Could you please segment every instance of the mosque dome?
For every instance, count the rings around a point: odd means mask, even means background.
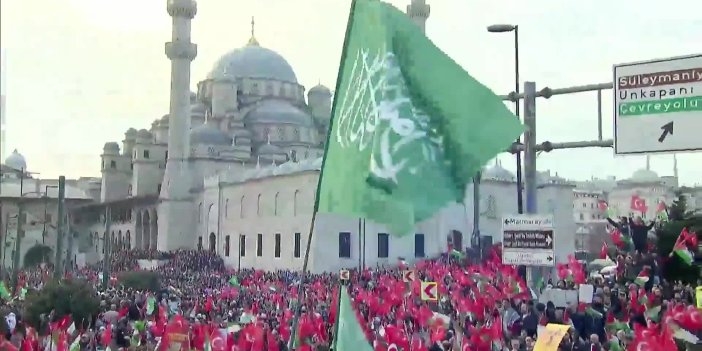
[[[125,133],[125,137],[126,139],[131,140],[135,139],[137,135],[137,130],[133,128],[129,128]]]
[[[224,132],[208,123],[206,123],[190,130],[190,140],[192,144],[215,145],[232,145],[232,138]]]
[[[235,49],[223,55],[214,65],[207,78],[212,79],[253,78],[258,78],[297,83],[297,78],[290,64],[279,54],[272,50],[258,46],[257,43],[252,43],[242,48]]]
[[[295,124],[303,126],[312,126],[313,124],[312,117],[308,114],[286,101],[274,99],[270,100],[265,100],[257,106],[254,110],[247,114],[246,119],[247,123],[272,123]]]
[[[115,142],[108,142],[104,144],[103,151],[104,154],[119,154],[119,145]]]
[[[167,114],[163,116],[160,120],[161,124],[168,124],[169,122],[169,114]]]
[[[322,95],[331,96],[331,92],[330,89],[323,85],[319,84],[310,89],[308,92],[308,95]]]
[[[5,160],[4,162],[5,166],[9,167],[16,170],[26,170],[27,168],[26,160],[23,155],[22,155],[15,149]]]
[[[658,174],[655,172],[649,169],[640,169],[636,171],[635,171],[632,176],[630,180],[636,182],[655,182],[660,180]]]
[[[512,181],[516,178],[513,173],[505,169],[501,166],[501,162],[498,160],[493,167],[489,168],[483,172],[482,179],[492,179],[506,181]]]
[[[152,137],[152,133],[145,129],[142,129],[137,132],[137,136],[138,138],[151,139]]]

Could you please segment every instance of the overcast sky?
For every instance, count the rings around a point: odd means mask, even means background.
[[[29,169],[47,177],[99,176],[100,156],[105,141],[121,141],[127,127],[148,128],[153,120],[167,114],[171,67],[164,53],[164,43],[170,39],[171,23],[162,0],[2,0],[1,45],[7,52],[7,151],[17,148],[27,159]],[[426,34],[451,57],[497,93],[506,95],[514,86],[512,35],[486,33],[485,26],[495,23],[511,23],[520,25],[521,78],[537,82],[537,90],[547,86],[554,88],[612,81],[612,64],[698,53],[702,52],[702,3],[698,0],[618,0],[560,1],[546,0],[427,0],[432,7]],[[192,69],[192,85],[203,79],[219,56],[245,44],[249,37],[251,15],[256,17],[256,36],[261,45],[279,52],[291,63],[301,84],[309,88],[319,82],[334,87],[350,0],[200,0],[197,15],[193,22],[193,37],[199,52]],[[595,92],[537,101],[537,140],[568,141],[597,139]],[[538,167],[575,180],[613,175],[623,179],[646,164],[644,156],[614,157],[611,149],[554,151],[538,157]],[[702,153],[678,154],[681,181],[686,184],[702,184]],[[661,175],[672,175],[672,155],[652,156],[651,166]],[[612,136],[611,93],[606,91],[604,132],[606,139]],[[514,170],[514,156],[501,155],[503,167]],[[411,0],[391,0],[402,10]]]

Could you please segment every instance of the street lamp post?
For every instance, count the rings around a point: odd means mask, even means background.
[[[111,237],[109,233],[111,229],[111,212],[109,207],[105,207],[105,231],[103,237],[103,248],[104,252],[103,257],[103,277],[102,281],[103,289],[107,289],[109,283],[110,277],[110,261],[111,257],[110,252],[112,249],[111,241]]]
[[[519,62],[518,31],[518,25],[502,24],[495,24],[487,27],[488,32],[495,33],[499,33],[514,32],[514,48],[515,58],[514,62],[515,66],[515,88],[514,92],[515,114],[519,119],[520,115],[520,101],[518,97],[520,92]],[[522,169],[522,156],[521,152],[516,152],[516,166],[517,188],[517,205],[519,214],[523,214]],[[521,136],[519,136],[516,141],[517,143],[521,143]]]
[[[47,234],[47,230],[46,225],[47,227],[48,206],[48,189],[51,188],[57,188],[58,186],[51,185],[47,185],[45,186],[44,199],[44,218],[43,223],[42,240],[42,244],[46,245],[45,244],[45,238]]]

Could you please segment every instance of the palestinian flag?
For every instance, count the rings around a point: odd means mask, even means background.
[[[465,254],[462,252],[458,250],[454,249],[452,249],[449,253],[450,256],[453,257],[458,260],[461,260],[465,258]]]
[[[671,257],[675,253],[684,263],[689,266],[693,263],[694,259],[694,255],[689,248],[687,244],[689,240],[688,238],[691,233],[688,232],[687,228],[683,228],[683,229],[678,237],[671,253]]]
[[[657,206],[656,213],[656,217],[661,221],[668,221],[668,213],[666,204],[662,201],[660,201]]]
[[[239,287],[240,285],[240,284],[236,276],[231,276],[230,280],[228,281],[231,286],[234,287]]]
[[[643,287],[650,279],[650,275],[649,268],[645,267],[634,280],[634,283],[641,287]]]
[[[628,321],[621,321],[616,318],[615,318],[613,313],[609,312],[607,315],[607,320],[605,326],[606,330],[610,331],[614,333],[621,330],[628,332],[632,330],[631,329],[628,323]]]

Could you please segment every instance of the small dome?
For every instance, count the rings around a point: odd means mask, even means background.
[[[308,92],[308,95],[322,95],[331,96],[331,92],[330,89],[323,85],[319,84],[310,89]]]
[[[288,82],[297,83],[296,75],[288,62],[279,54],[272,50],[254,45],[250,45],[242,48],[235,49],[223,55],[215,64],[207,77],[213,79],[254,78],[269,79]]]
[[[206,123],[190,130],[190,141],[192,144],[215,145],[232,145],[232,138],[224,132],[209,123]]]
[[[137,135],[137,130],[133,128],[129,128],[125,133],[125,139],[132,140],[130,139],[135,139]]]
[[[294,124],[309,127],[313,126],[312,117],[308,114],[286,101],[274,99],[270,100],[266,100],[259,104],[254,110],[247,114],[246,119],[247,123],[267,123]]]
[[[119,145],[115,142],[108,142],[104,144],[103,151],[106,154],[119,154]]]
[[[262,145],[258,147],[257,153],[260,155],[277,155],[284,154],[284,151],[280,148],[274,145],[270,144],[267,143]]]
[[[658,175],[656,172],[652,171],[649,169],[639,169],[633,173],[632,178],[631,176],[631,181],[640,182],[655,182],[660,180]]]
[[[482,179],[490,179],[506,181],[514,181],[515,177],[511,172],[505,169],[501,166],[501,162],[498,160],[494,166],[488,169],[483,172]]]
[[[247,129],[236,129],[232,132],[232,136],[235,137],[246,137],[250,138],[252,137],[252,133]]]
[[[4,162],[5,166],[12,168],[12,169],[21,171],[22,170],[27,170],[27,167],[26,160],[23,155],[22,155],[15,149],[12,153],[12,154],[7,157]]]
[[[165,114],[162,118],[161,116],[160,122],[163,124],[168,124],[169,122],[169,114]]]
[[[152,133],[145,129],[142,129],[137,132],[137,137],[140,138],[146,139],[150,139],[153,137],[152,134]]]

